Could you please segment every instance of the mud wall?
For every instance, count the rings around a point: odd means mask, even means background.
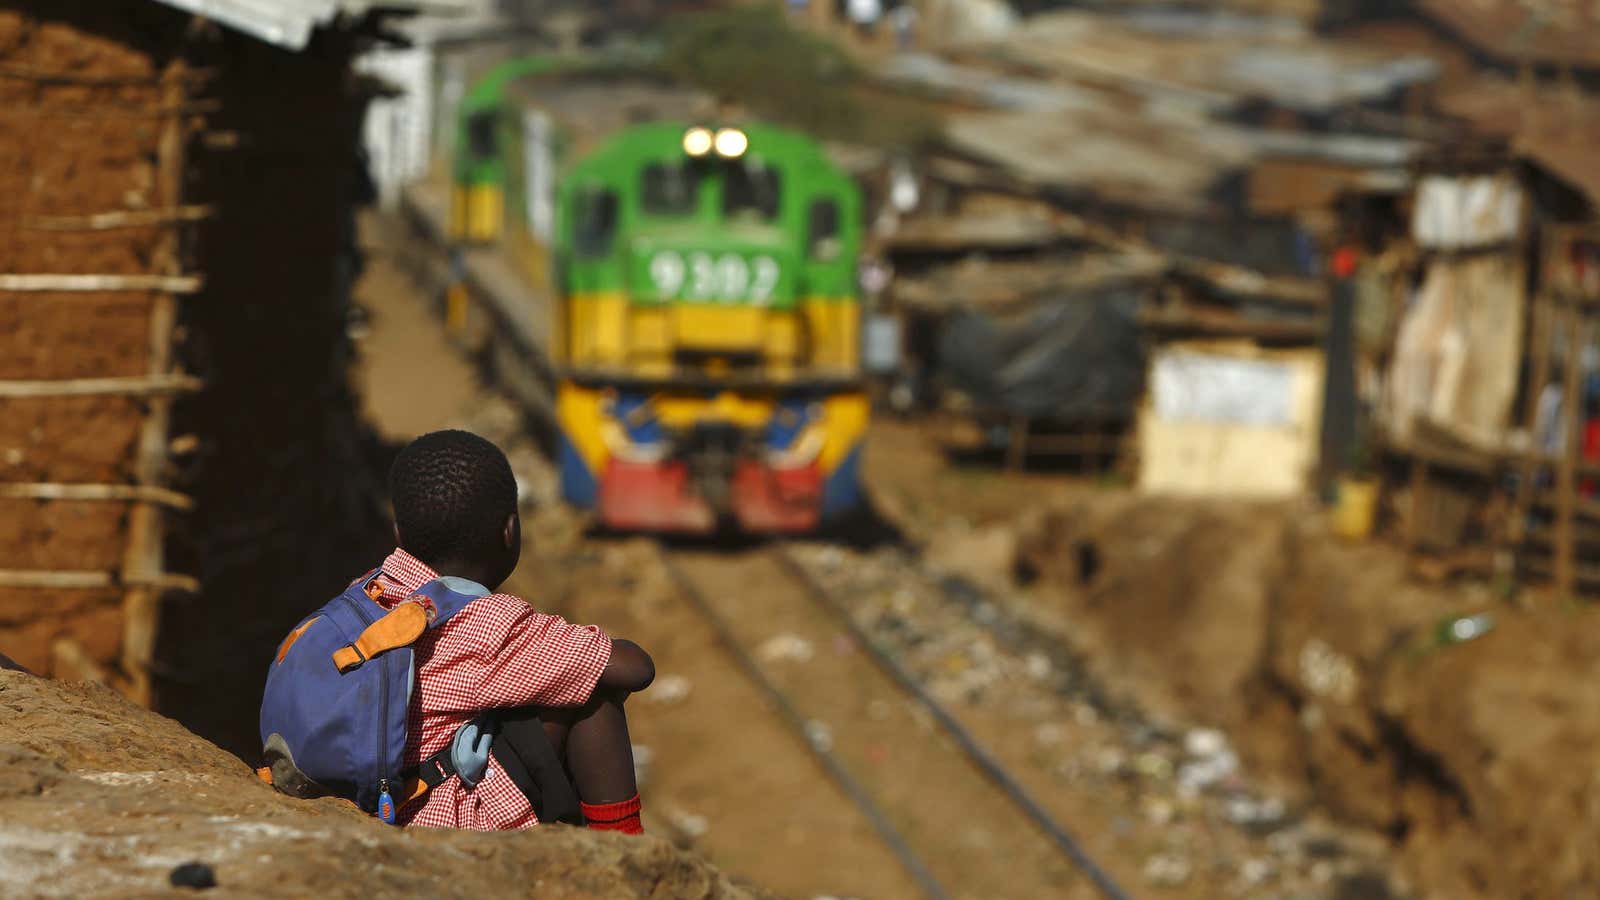
[[[163,90],[157,80],[177,54],[186,17],[152,3],[38,2],[0,8],[0,274],[149,274],[170,227],[161,223],[103,230],[52,230],[49,219],[157,207],[163,192],[157,160]],[[29,381],[146,375],[153,295],[148,292],[98,293],[0,290],[0,379]],[[148,401],[136,396],[0,398],[0,482],[121,484],[134,480],[134,449]],[[126,502],[0,499],[0,570],[117,572],[123,564],[129,506]],[[0,586],[0,648],[34,670],[51,671],[53,641],[75,639],[99,664],[111,663],[121,653],[122,589]]]
[[[144,0],[36,0],[0,10],[0,272],[141,275],[164,271],[175,253],[205,280],[202,291],[183,299],[175,332],[178,369],[202,379],[204,390],[175,400],[165,482],[194,499],[193,511],[165,516],[165,569],[198,577],[198,596],[168,591],[161,599],[153,701],[157,707],[242,755],[255,754],[255,718],[265,661],[287,627],[373,563],[389,541],[382,483],[387,454],[358,422],[346,382],[348,289],[360,270],[353,207],[369,198],[358,145],[364,94],[348,73],[358,38],[348,33],[320,33],[303,52],[292,53]],[[0,293],[0,381],[145,375],[150,365],[152,293]],[[148,396],[106,396],[0,399],[0,483],[136,483],[139,436],[152,402]],[[59,589],[5,585],[0,578],[0,649],[37,671],[81,678],[83,670],[53,672],[52,643],[71,637],[116,684],[125,631],[123,587]],[[122,570],[129,538],[129,502],[0,499],[0,570]],[[209,213],[173,238],[173,223],[63,230],[39,226],[42,218],[159,209],[174,196]],[[159,147],[172,102],[157,80],[177,63],[187,73],[182,172],[163,184]]]

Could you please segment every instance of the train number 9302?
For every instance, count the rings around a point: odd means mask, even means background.
[[[750,258],[734,253],[715,254],[707,252],[692,252],[685,254],[674,251],[661,251],[652,256],[649,263],[649,275],[656,293],[663,299],[718,302],[730,304],[747,303],[762,307],[772,300],[781,277],[781,265],[771,256],[761,255]]]

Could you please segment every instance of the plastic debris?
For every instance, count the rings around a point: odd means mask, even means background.
[[[1193,757],[1203,758],[1216,755],[1228,749],[1227,739],[1219,730],[1207,728],[1196,728],[1187,732],[1184,739],[1184,748],[1186,753]]]
[[[1441,621],[1436,630],[1436,637],[1440,644],[1456,644],[1474,640],[1490,632],[1495,626],[1495,620],[1490,613],[1481,613],[1475,615],[1451,618]]]

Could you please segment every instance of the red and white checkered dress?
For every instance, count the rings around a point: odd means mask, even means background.
[[[473,601],[440,626],[429,630],[413,645],[417,669],[409,712],[405,765],[409,767],[444,748],[459,727],[486,709],[533,705],[554,707],[583,705],[588,700],[612,654],[609,637],[596,626],[572,625],[559,616],[538,613],[519,597],[497,593]],[[401,825],[489,830],[523,829],[538,824],[527,798],[491,757],[485,776],[470,790],[454,775],[399,811]],[[406,551],[397,549],[383,562],[381,605],[391,609],[439,574]]]

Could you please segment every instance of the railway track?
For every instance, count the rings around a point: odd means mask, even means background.
[[[870,824],[922,895],[932,898],[1011,896],[1124,898],[1128,896],[1088,854],[1073,834],[944,706],[852,620],[845,606],[780,544],[741,553],[665,549],[658,546],[660,562],[680,592],[832,782]]]

